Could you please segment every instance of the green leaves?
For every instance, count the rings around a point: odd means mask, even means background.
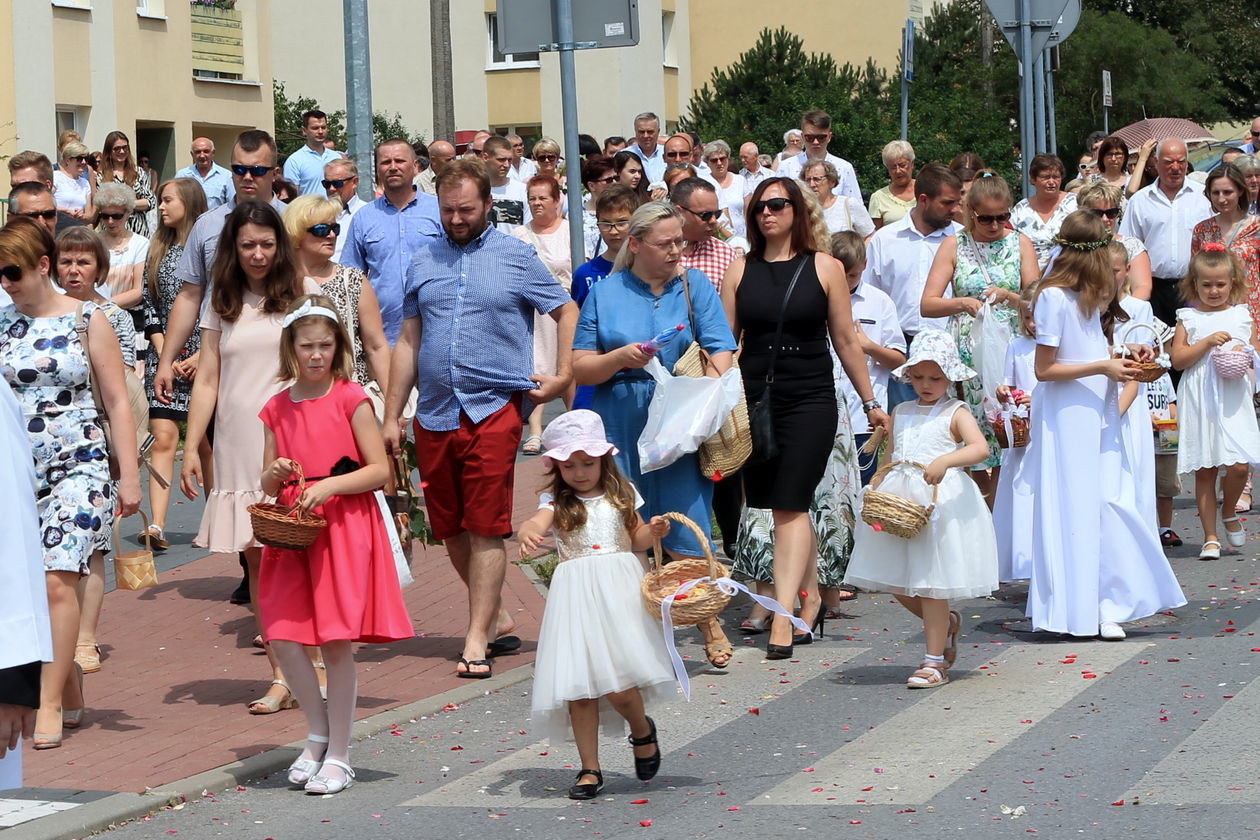
[[[280,80],[273,80],[273,100],[275,137],[281,157],[300,149],[305,142],[301,132],[301,114],[309,110],[320,109],[319,103],[313,98],[300,95],[293,99],[288,98],[285,83]],[[424,139],[422,135],[412,133],[403,122],[400,113],[386,114],[377,111],[373,115],[373,145],[379,144],[387,139],[399,137],[412,143]],[[338,148],[344,149],[346,145],[346,114],[343,109],[328,113],[329,137],[334,140]]]

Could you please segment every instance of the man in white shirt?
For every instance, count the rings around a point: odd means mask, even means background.
[[[663,180],[666,163],[661,146],[658,142],[660,120],[654,112],[643,112],[636,117],[634,123],[636,142],[626,148],[634,153],[642,160],[645,176],[650,184]]]
[[[922,318],[920,305],[925,283],[937,251],[942,242],[963,228],[953,218],[961,202],[962,182],[952,170],[940,164],[930,164],[922,168],[916,181],[917,203],[901,220],[882,227],[872,236],[867,248],[867,266],[861,282],[886,293],[894,302],[907,348],[920,330],[930,327],[946,328],[946,319]],[[889,411],[902,402],[916,397],[912,388],[894,380],[889,383]]]
[[[1159,144],[1156,154],[1157,180],[1135,194],[1128,203],[1120,229],[1121,235],[1136,238],[1145,244],[1150,256],[1153,283],[1150,301],[1155,317],[1169,324],[1176,324],[1176,310],[1184,304],[1177,287],[1189,268],[1191,236],[1195,225],[1213,215],[1211,204],[1204,194],[1202,185],[1186,178],[1188,166],[1186,145],[1182,140],[1168,139]]]
[[[342,233],[338,235],[332,260],[335,263],[339,263],[350,221],[354,214],[367,204],[356,195],[360,182],[356,163],[352,159],[345,158],[326,164],[322,185],[325,189],[329,198],[339,200],[344,207],[335,222],[340,225]]]
[[[199,137],[193,141],[191,148],[193,164],[176,172],[175,177],[187,177],[198,181],[206,195],[208,208],[212,209],[232,201],[235,194],[231,171],[214,161],[215,146],[211,138]]]
[[[513,155],[513,160],[508,175],[512,179],[525,184],[538,172],[537,164],[525,156],[525,141],[519,134],[510,134],[506,136],[510,144]]]
[[[489,216],[490,223],[505,233],[509,233],[532,220],[532,215],[528,205],[526,184],[510,177],[514,157],[511,144],[507,138],[494,135],[485,141],[486,167],[491,187],[492,205]]]
[[[779,166],[778,175],[794,178],[798,178],[806,161],[826,160],[832,163],[840,177],[840,183],[832,190],[836,196],[849,196],[864,204],[863,199],[853,166],[848,161],[829,153],[828,145],[833,137],[831,129],[832,119],[828,113],[820,110],[810,110],[803,115],[801,127],[805,146],[803,151],[795,157],[784,160]]]

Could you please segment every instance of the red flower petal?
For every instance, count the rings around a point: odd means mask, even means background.
[[[635,805],[646,804],[650,801],[647,799],[641,799],[637,800],[634,800],[629,803]]]
[[[760,710],[761,709],[753,707],[755,708],[749,708],[748,711],[751,714],[758,715],[760,714]]]
[[[652,819],[643,820],[639,821],[640,826],[645,827],[651,827],[653,823]]]

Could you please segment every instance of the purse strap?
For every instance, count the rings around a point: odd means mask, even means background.
[[[92,368],[92,357],[90,347],[88,324],[84,317],[85,302],[80,301],[76,309],[75,322],[75,330],[78,335],[88,363],[88,379],[93,401],[99,412],[103,405],[95,374]]]
[[[696,345],[702,361],[702,370],[711,367],[711,356],[704,348],[699,339],[699,334],[694,319],[693,308],[687,276],[690,269],[683,268],[681,276],[688,316],[688,323],[691,329],[693,341]]]
[[[779,353],[785,315],[789,300],[806,263],[813,256],[808,252],[802,255],[789,283],[783,298],[778,315],[774,339],[771,349],[770,359],[765,379],[766,384],[772,384],[774,380],[774,373]]]

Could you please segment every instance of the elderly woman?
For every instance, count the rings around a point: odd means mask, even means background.
[[[889,175],[889,184],[872,194],[869,204],[869,214],[876,228],[900,220],[916,203],[915,185],[913,164],[915,159],[914,149],[908,141],[897,139],[886,144],[882,151],[883,164]]]
[[[866,238],[873,234],[876,227],[866,209],[858,199],[833,193],[840,180],[837,170],[830,161],[810,161],[801,169],[800,178],[816,197],[823,213],[828,235],[842,231],[851,230]]]
[[[1011,215],[1012,192],[1003,177],[991,174],[976,179],[966,199],[970,209],[966,229],[942,242],[928,275],[921,301],[921,314],[926,318],[950,317],[949,327],[964,363],[976,371],[982,369],[978,359],[973,359],[971,334],[985,299],[993,300],[997,314],[1015,336],[1019,334],[1021,289],[1036,282],[1040,275],[1035,248],[1026,236],[1005,226]],[[985,387],[993,392],[1002,382],[981,382],[979,376],[962,383],[963,396],[989,443],[990,458],[969,471],[992,508],[1003,456],[983,404]]]
[[[135,193],[124,184],[110,182],[98,186],[94,199],[98,229],[108,250],[110,259],[106,295],[122,309],[131,311],[137,329],[143,328],[143,312],[141,306],[143,294],[143,272],[149,249],[149,239],[128,227],[128,219],[132,217],[135,204]]]
[[[558,182],[561,190],[566,188],[566,177],[560,174],[558,168],[561,155],[560,145],[553,138],[543,137],[534,144],[532,151],[532,157],[538,168],[537,175],[549,176]]]
[[[153,203],[154,199],[148,175],[136,167],[127,135],[120,131],[112,131],[106,137],[101,158],[101,168],[98,176],[98,188],[107,183],[121,183],[133,192],[134,200],[130,214],[126,221],[128,229],[147,238],[149,234],[147,214]]]
[[[1128,145],[1119,137],[1113,135],[1104,138],[1099,147],[1096,162],[1098,178],[1103,181],[1123,191],[1128,184],[1130,178],[1127,168],[1129,153]]]
[[[1049,261],[1054,242],[1064,219],[1077,208],[1076,195],[1062,191],[1064,166],[1061,160],[1053,154],[1042,153],[1035,156],[1030,163],[1030,178],[1036,190],[1033,196],[1022,199],[1014,208],[1010,219],[1012,226],[1031,240],[1036,250],[1039,269],[1044,270]]]
[[[1144,300],[1149,300],[1153,283],[1149,253],[1141,240],[1135,237],[1125,237],[1118,233],[1125,203],[1122,189],[1103,180],[1097,180],[1083,188],[1077,195],[1078,207],[1089,211],[1096,216],[1100,217],[1115,239],[1125,247],[1129,262],[1129,276],[1132,296]]]
[[[527,198],[532,217],[530,222],[513,230],[511,235],[533,245],[551,274],[567,292],[571,289],[573,272],[568,221],[561,214],[561,186],[553,176],[540,173],[529,180],[527,187]],[[556,322],[549,316],[535,313],[534,343],[535,372],[554,376],[558,334]],[[528,416],[529,433],[522,446],[522,453],[534,455],[541,453],[544,406],[538,404]],[[570,393],[566,398],[566,404],[571,404],[573,397]]]
[[[744,181],[730,170],[731,153],[730,146],[723,140],[719,139],[704,145],[702,159],[710,168],[710,179],[716,185],[719,209],[723,210],[725,225],[734,235],[745,236],[744,197]]]
[[[708,535],[710,529],[713,482],[702,476],[696,454],[685,455],[669,466],[647,473],[641,472],[637,443],[646,423],[655,382],[643,369],[654,357],[669,371],[694,340],[711,355],[713,366],[707,373],[717,377],[731,366],[735,344],[714,287],[701,271],[681,268],[679,262],[685,243],[682,234],[683,219],[679,210],[665,202],[651,202],[638,208],[631,217],[627,237],[614,266],[614,273],[594,286],[584,302],[574,342],[573,367],[577,384],[595,386],[591,408],[602,416],[609,440],[618,447],[617,465],[638,489],[645,502],[640,514],[646,518],[672,511],[683,512]],[[707,659],[716,667],[726,667],[734,651],[717,621],[702,623]],[[663,541],[663,548],[675,558],[703,556],[703,550],[689,529],[675,527]],[[643,352],[638,345],[665,329],[683,323],[683,332],[652,358]]]
[[[332,262],[338,236],[342,232],[337,220],[343,209],[340,201],[312,194],[295,198],[284,215],[285,228],[293,248],[298,271],[319,285],[321,294],[331,299],[351,341],[354,381],[364,386],[379,410],[383,410],[383,395],[387,391],[390,349],[385,335],[377,297],[364,271]]]
[[[1242,176],[1247,187],[1249,206],[1249,212],[1253,214],[1260,214],[1260,157],[1254,154],[1249,155],[1241,155],[1232,162]]]
[[[53,187],[57,209],[79,219],[90,222],[93,218],[95,211],[93,200],[95,193],[95,185],[90,175],[88,162],[91,158],[88,148],[79,141],[71,140],[62,147],[59,168],[53,172],[54,183]]]
[[[828,242],[814,231],[808,202],[798,182],[778,176],[761,182],[750,195],[750,252],[730,265],[722,282],[722,302],[733,333],[741,343],[741,369],[749,405],[754,405],[770,388],[772,426],[779,450],[776,456],[744,467],[741,472],[748,507],[771,510],[775,536],[773,567],[775,600],[790,610],[803,590],[802,618],[810,627],[819,626],[823,603],[818,593],[817,544],[809,512],[835,443],[839,413],[830,346],[834,348],[873,425],[887,427],[888,417],[874,398],[870,378],[851,313],[848,286],[842,266],[826,250]],[[790,659],[794,645],[812,641],[811,634],[795,635],[787,618],[777,613],[770,626],[767,659]]]
[[[777,171],[783,161],[796,157],[804,150],[804,140],[802,131],[798,128],[791,128],[783,136],[784,147],[771,164],[771,169]]]
[[[122,353],[108,319],[96,306],[56,292],[50,280],[54,242],[43,224],[18,216],[0,230],[0,264],[4,267],[2,287],[13,302],[0,308],[0,370],[21,405],[36,467],[36,488],[55,660],[43,666],[39,707],[32,746],[36,751],[61,747],[64,727],[75,728],[81,725],[85,703],[81,675],[73,663],[80,626],[79,582],[88,572],[102,534],[112,529],[115,516],[129,516],[138,510],[141,498],[135,430],[124,379]],[[111,430],[120,472],[117,486],[111,479],[105,438],[91,386],[95,379]]]

